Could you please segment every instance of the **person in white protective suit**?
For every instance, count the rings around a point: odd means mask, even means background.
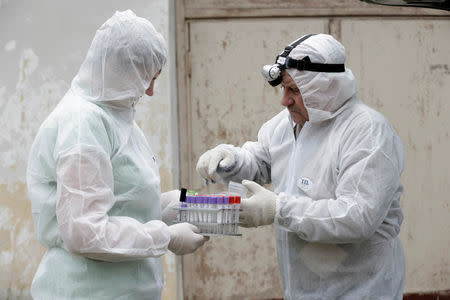
[[[399,202],[403,189],[400,179],[404,164],[404,152],[398,135],[382,115],[358,100],[356,81],[350,69],[344,67],[346,56],[344,47],[330,35],[318,34],[303,37],[287,47],[278,57],[275,65],[264,67],[263,73],[272,85],[282,84],[283,92],[281,103],[286,108],[262,126],[256,142],[247,142],[241,147],[223,144],[204,153],[198,160],[197,172],[208,181],[240,181],[254,194],[241,202],[241,221],[243,227],[254,227],[275,223],[278,257],[285,299],[402,299],[405,271],[404,252],[398,236],[403,217]],[[274,193],[258,184],[273,183]]]
[[[169,250],[180,255],[193,252],[208,239],[198,234],[195,226],[185,223],[170,225],[174,219],[174,214],[170,207],[178,200],[179,190],[161,194],[158,166],[154,155],[141,130],[134,121],[135,104],[145,94],[152,96],[155,81],[167,59],[167,48],[163,38],[148,20],[138,17],[132,11],[128,10],[123,12],[117,12],[98,29],[85,59],[65,96],[40,127],[31,149],[27,170],[27,183],[37,238],[47,249],[32,282],[31,293],[34,299],[160,299],[163,285],[163,274],[161,256]]]

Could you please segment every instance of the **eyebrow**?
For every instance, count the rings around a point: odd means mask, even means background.
[[[292,82],[287,85],[285,85],[282,81],[281,85],[285,88],[287,87],[288,88],[297,89],[298,91],[298,88],[296,84],[294,83],[296,82]]]

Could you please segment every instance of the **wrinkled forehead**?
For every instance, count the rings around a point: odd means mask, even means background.
[[[297,87],[296,83],[294,81],[287,71],[286,70],[282,70],[281,73],[282,79],[282,83],[280,83],[284,86],[295,87]]]

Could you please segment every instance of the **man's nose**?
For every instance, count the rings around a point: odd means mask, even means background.
[[[288,95],[286,91],[284,91],[283,94],[281,102],[282,105],[286,107],[291,106],[289,105],[293,104],[293,102],[292,98]]]

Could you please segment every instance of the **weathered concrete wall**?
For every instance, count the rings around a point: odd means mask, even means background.
[[[29,202],[26,195],[25,175],[28,152],[35,135],[41,123],[55,106],[67,90],[85,55],[97,28],[117,10],[131,9],[138,15],[149,19],[169,42],[169,48],[173,49],[169,11],[172,4],[172,0],[138,1],[62,1],[52,0],[34,1],[14,0],[16,1],[0,0],[0,128],[0,224],[0,299],[29,299],[29,288],[36,269],[45,250],[38,242],[35,237]],[[136,116],[137,122],[144,131],[160,163],[161,182],[163,192],[177,186],[177,164],[176,145],[177,125],[173,121],[175,92],[174,85],[175,80],[173,50],[169,62],[156,83],[155,94],[152,98],[146,97],[139,103]],[[163,294],[165,299],[175,299],[177,294],[176,267],[176,258],[172,255],[164,255],[166,285]]]

